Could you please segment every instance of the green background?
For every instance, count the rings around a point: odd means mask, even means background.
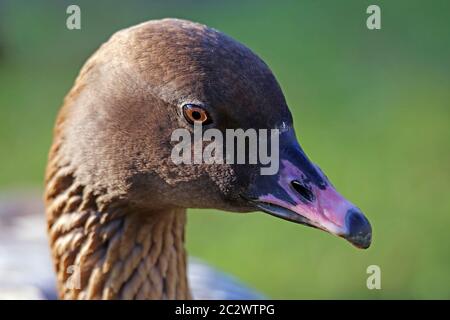
[[[166,17],[184,18],[204,23],[228,34],[247,45],[267,62],[280,82],[293,115],[299,140],[310,157],[322,167],[339,191],[362,209],[371,221],[374,231],[372,247],[366,251],[357,250],[341,239],[260,213],[238,214],[200,210],[190,210],[187,238],[189,252],[232,274],[272,298],[450,298],[450,198],[448,185],[450,181],[450,1],[265,1],[126,1],[122,2],[100,1],[0,1],[0,192],[33,188],[42,190],[43,175],[55,115],[80,68],[89,55],[116,30],[147,20]],[[82,30],[70,31],[65,28],[66,8],[72,2],[81,6]],[[366,28],[366,9],[369,4],[379,4],[382,11],[382,30],[371,31]],[[382,290],[367,290],[366,285],[366,268],[373,264],[380,266],[382,274]]]

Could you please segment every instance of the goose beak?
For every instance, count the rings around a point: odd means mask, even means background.
[[[260,210],[283,219],[320,229],[346,239],[356,247],[365,249],[370,246],[372,231],[370,223],[360,210],[336,191],[321,170],[309,160],[296,140],[293,130],[289,130],[280,136],[280,163],[278,173],[271,175],[259,175],[253,185],[248,200]]]

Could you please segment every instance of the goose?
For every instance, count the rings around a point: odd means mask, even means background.
[[[292,117],[280,87],[269,67],[247,47],[221,32],[201,24],[179,19],[161,19],[148,21],[117,32],[88,59],[66,97],[57,117],[45,175],[45,208],[50,249],[56,274],[58,294],[61,299],[192,299],[187,274],[187,255],[184,243],[185,237],[186,212],[187,208],[210,208],[239,213],[261,211],[286,220],[320,229],[346,239],[358,248],[368,248],[371,242],[371,226],[361,210],[339,194],[319,167],[310,161],[296,139]],[[279,129],[279,171],[271,175],[260,175],[261,164],[233,164],[225,163],[175,164],[170,157],[174,144],[171,133],[180,127],[192,132],[194,122],[222,132],[227,129]]]

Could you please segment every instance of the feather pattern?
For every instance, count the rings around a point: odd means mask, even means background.
[[[15,194],[3,194],[0,198],[0,243],[0,299],[57,299],[56,278],[53,269],[50,251],[48,245],[48,240],[45,233],[46,225],[43,213],[44,208],[40,200],[32,193],[17,193]],[[188,263],[188,280],[193,298],[210,300],[259,299],[265,299],[263,295],[244,285],[235,278],[212,267],[205,262],[196,258],[190,257]],[[136,294],[137,299],[144,297],[151,288],[146,281],[138,290]],[[96,218],[85,222],[88,226],[94,222]],[[119,271],[112,270],[110,274],[115,274]],[[178,271],[173,269],[168,273],[175,273]],[[137,237],[142,241],[143,234]],[[142,266],[137,270],[144,270]]]

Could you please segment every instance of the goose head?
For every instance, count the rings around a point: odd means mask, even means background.
[[[83,68],[74,87],[67,97],[59,118],[55,136],[59,137],[58,151],[74,170],[77,181],[104,197],[121,198],[131,208],[145,212],[174,208],[213,208],[236,212],[262,211],[277,217],[323,230],[346,239],[357,247],[368,248],[371,241],[371,226],[360,210],[339,194],[319,167],[309,160],[297,141],[293,126],[293,120],[280,87],[268,66],[248,48],[224,34],[200,24],[176,19],[166,19],[144,23],[118,32],[91,57]],[[180,129],[193,134],[195,125],[200,122],[203,130],[214,129],[226,136],[226,129],[277,129],[279,137],[278,158],[274,160],[278,170],[271,174],[260,174],[265,166],[261,162],[246,164],[220,163],[174,163],[172,155],[177,142],[173,140],[173,132]]]

